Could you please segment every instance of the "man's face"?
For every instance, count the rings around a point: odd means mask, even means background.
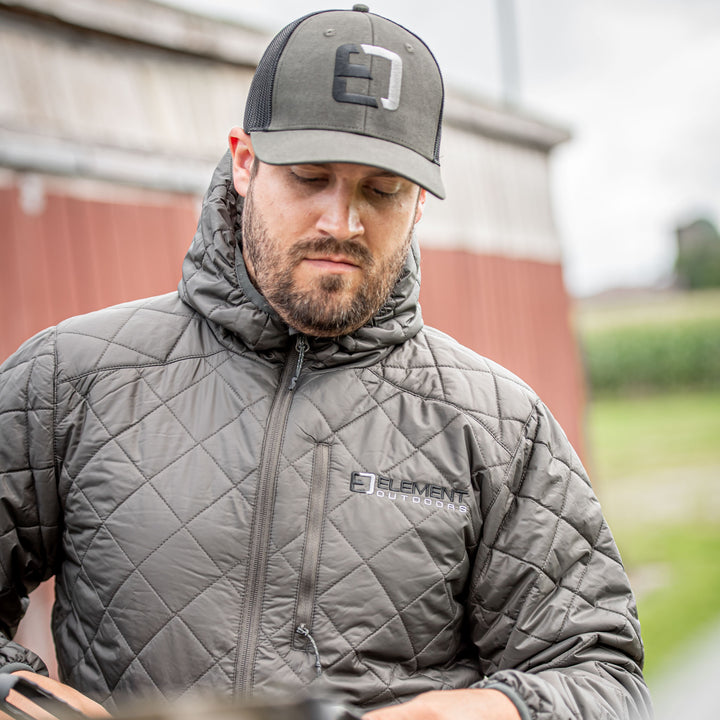
[[[340,163],[317,165],[274,166],[260,163],[252,174],[247,191],[242,220],[243,254],[252,281],[282,318],[292,327],[309,335],[331,337],[350,333],[364,324],[378,311],[388,297],[402,269],[409,247],[414,225],[421,217],[425,193],[408,180],[370,166]]]

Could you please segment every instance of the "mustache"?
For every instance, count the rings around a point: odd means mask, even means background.
[[[309,239],[298,242],[291,249],[289,254],[293,265],[301,262],[308,253],[312,253],[343,256],[358,263],[359,265],[368,267],[374,265],[374,259],[369,249],[361,242],[354,240],[341,241],[331,236]]]

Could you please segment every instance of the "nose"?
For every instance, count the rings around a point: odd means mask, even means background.
[[[334,237],[339,240],[344,240],[355,238],[365,232],[361,216],[361,201],[353,189],[341,183],[339,183],[333,187],[327,189],[322,198],[318,198],[321,204],[321,208],[316,225],[317,229],[320,233]]]

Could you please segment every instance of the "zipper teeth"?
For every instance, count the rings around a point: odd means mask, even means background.
[[[324,443],[316,446],[314,458],[308,510],[305,532],[305,541],[298,590],[294,628],[302,627],[311,628],[313,611],[315,587],[321,549],[324,524],[323,519],[326,503],[329,484],[328,477],[330,446]]]
[[[249,694],[253,684],[253,670],[252,665],[257,648],[264,584],[263,575],[266,569],[270,531],[272,523],[272,510],[274,505],[280,450],[284,434],[284,428],[292,397],[288,382],[297,359],[294,350],[288,357],[271,409],[266,437],[268,441],[263,447],[261,466],[257,491],[258,501],[255,506],[247,580],[247,590],[240,629],[236,679],[236,690],[241,694]]]

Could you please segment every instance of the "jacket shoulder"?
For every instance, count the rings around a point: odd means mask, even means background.
[[[9,434],[2,438],[7,447],[26,447],[24,442],[14,445],[8,438],[11,433],[20,432],[21,428],[15,420],[23,417],[30,409],[41,412],[51,410],[55,365],[55,327],[50,327],[38,333],[26,341],[0,365],[0,414],[3,418],[3,430]]]
[[[448,335],[434,328],[426,326],[416,337],[400,346],[384,360],[381,371],[384,379],[429,401],[446,403],[455,407],[481,424],[497,438],[519,438],[528,420],[536,411],[540,400],[531,387],[516,375],[497,363],[475,352]]]
[[[190,349],[184,340],[187,336],[189,327],[201,320],[195,311],[182,302],[176,292],[165,295],[124,303],[65,320],[57,326],[56,339],[59,379],[116,367],[165,364],[190,353]],[[197,353],[199,348],[193,346],[193,351]]]

